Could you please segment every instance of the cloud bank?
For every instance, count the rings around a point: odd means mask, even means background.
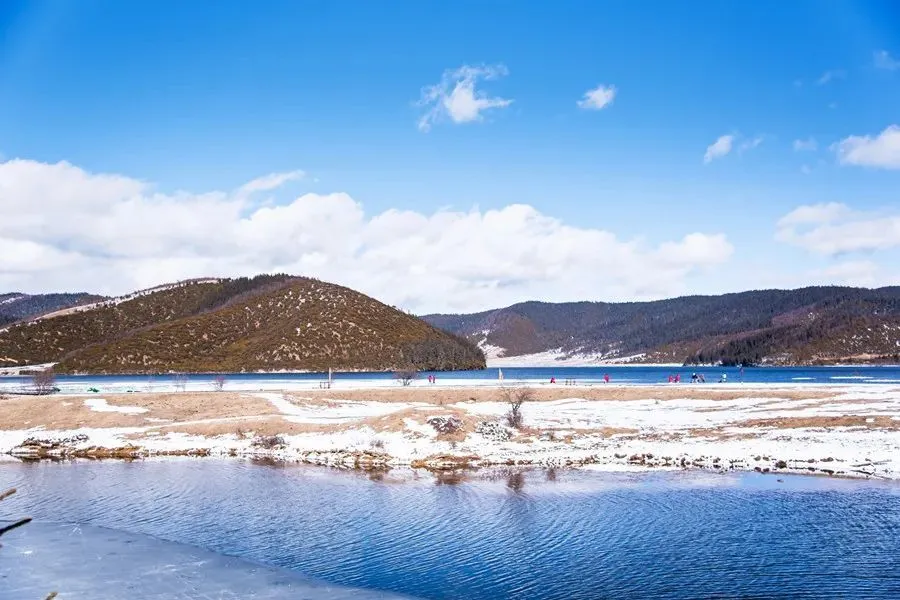
[[[684,292],[688,276],[728,261],[734,250],[723,234],[695,233],[656,245],[640,239],[621,239],[608,230],[566,224],[523,203],[490,210],[420,212],[392,210],[368,216],[361,203],[343,193],[302,195],[285,204],[261,203],[258,194],[300,176],[297,172],[267,175],[230,192],[160,194],[147,183],[119,175],[92,174],[66,162],[50,164],[27,160],[0,162],[0,203],[7,211],[0,223],[0,290],[29,292],[83,290],[116,294],[190,277],[248,275],[263,272],[283,272],[313,276],[352,287],[384,301],[415,311],[470,311],[536,298],[547,300],[658,298]]]

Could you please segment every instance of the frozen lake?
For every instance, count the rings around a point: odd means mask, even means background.
[[[412,386],[428,386],[427,375],[434,374],[437,378],[437,385],[495,385],[520,383],[547,384],[554,377],[561,386],[567,379],[581,385],[599,385],[604,383],[604,376],[609,375],[611,384],[666,384],[670,375],[680,374],[682,384],[688,384],[692,373],[703,373],[708,384],[717,384],[725,374],[726,385],[741,383],[795,385],[822,384],[844,385],[853,384],[900,384],[900,366],[802,367],[730,368],[654,366],[604,366],[600,367],[509,367],[470,371],[419,373]],[[176,375],[104,375],[58,376],[56,384],[63,393],[84,393],[95,389],[101,393],[172,391],[180,390]],[[225,375],[224,390],[252,390],[317,389],[329,376],[325,373],[237,373]],[[334,389],[347,389],[363,387],[398,386],[391,372],[375,373],[334,373],[333,380]],[[208,374],[186,375],[182,383],[183,389],[195,391],[215,390],[214,375]],[[30,377],[4,376],[0,378],[0,390],[26,388],[31,385]],[[499,379],[502,370],[503,380]]]

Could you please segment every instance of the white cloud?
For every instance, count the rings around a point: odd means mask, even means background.
[[[885,50],[881,50],[874,53],[874,63],[876,68],[888,70],[896,70],[900,69],[900,59],[895,59]]]
[[[527,205],[515,204],[492,210],[460,212],[443,209],[432,213],[392,210],[368,216],[361,204],[346,194],[305,194],[286,204],[259,206],[243,192],[247,185],[230,192],[158,194],[147,184],[126,177],[88,173],[72,165],[18,160],[0,163],[0,204],[8,210],[0,223],[0,288],[11,291],[83,290],[116,294],[188,277],[245,275],[266,272],[285,272],[313,276],[347,285],[390,303],[418,311],[446,310],[465,311],[494,307],[532,298],[549,300],[658,298],[684,292],[691,275],[727,261],[734,250],[724,235],[695,233],[656,245],[641,239],[621,239],[612,232],[587,226],[570,226]],[[272,186],[278,177],[266,179]]]
[[[900,169],[900,125],[890,125],[876,136],[867,135],[863,136],[850,136],[830,146],[837,154],[838,160],[841,164],[889,169]]]
[[[712,145],[708,146],[704,155],[703,162],[707,164],[716,159],[721,158],[727,155],[731,152],[736,136],[734,135],[729,134],[720,136]]]
[[[580,108],[588,110],[600,110],[610,105],[613,101],[617,94],[617,88],[613,85],[606,86],[601,84],[596,87],[585,92],[582,99],[576,103]]]
[[[843,70],[830,70],[825,72],[816,80],[816,84],[821,86],[833,81],[837,79],[842,79],[846,77],[846,72]]]
[[[868,260],[853,260],[840,262],[817,271],[813,273],[814,278],[825,284],[832,285],[843,285],[859,287],[873,287],[886,284],[880,265]]]
[[[798,139],[794,140],[793,144],[793,148],[795,152],[810,151],[816,151],[818,146],[816,140],[811,137],[804,140]]]
[[[872,252],[900,247],[900,214],[887,213],[887,214],[856,211],[841,203],[821,204],[800,206],[780,219],[776,227],[776,239],[803,248],[813,253],[828,256],[834,256],[854,252]]]
[[[439,83],[422,89],[420,98],[417,105],[427,109],[418,122],[419,131],[428,132],[433,125],[446,119],[458,124],[479,121],[483,119],[482,113],[489,110],[508,107],[513,101],[508,99],[489,96],[475,87],[482,81],[494,80],[508,74],[506,67],[502,65],[492,66],[465,66],[445,71]]]
[[[241,186],[240,191],[247,193],[252,193],[266,191],[270,191],[281,187],[288,182],[298,180],[305,177],[305,173],[301,170],[288,171],[290,172],[273,173],[257,178]]]
[[[761,145],[764,140],[764,136],[756,136],[756,137],[746,140],[740,144],[739,151],[742,152],[750,150],[755,148]]]

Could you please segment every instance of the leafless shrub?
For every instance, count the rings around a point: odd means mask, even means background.
[[[32,384],[36,393],[41,395],[50,394],[59,390],[55,386],[55,375],[52,369],[43,369],[45,370],[36,371],[32,376]]]
[[[226,383],[226,377],[220,374],[215,377],[213,381],[213,389],[218,392],[223,391]]]
[[[404,387],[410,385],[412,381],[416,378],[417,374],[416,370],[412,368],[404,368],[406,369],[401,369],[394,372],[394,378],[400,382]]]
[[[381,439],[377,438],[373,438],[370,442],[370,446],[372,449],[383,450],[384,448],[384,441]]]
[[[281,436],[275,435],[269,436],[256,436],[251,442],[252,447],[270,450],[277,449],[285,446],[285,441]]]
[[[509,405],[509,410],[505,416],[508,426],[519,429],[523,426],[523,416],[521,410],[523,403],[534,400],[534,391],[528,388],[503,388],[502,393],[503,401]]]
[[[176,374],[174,378],[174,386],[176,391],[183,392],[185,391],[187,383],[187,376],[183,374]]]

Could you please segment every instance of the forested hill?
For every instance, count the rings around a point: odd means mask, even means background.
[[[490,356],[511,357],[545,353],[561,358],[581,357],[588,361],[608,361],[794,365],[815,364],[900,362],[900,287],[866,289],[843,287],[812,287],[795,290],[765,290],[715,296],[690,296],[651,302],[619,303],[585,302],[552,304],[530,301],[505,308],[467,315],[428,315],[423,318],[431,324],[480,344]]]
[[[484,356],[476,346],[351,289],[307,278],[279,275],[264,275],[252,278],[189,280],[47,315],[0,329],[0,367],[15,367],[54,362],[58,372],[105,373],[232,372],[264,370],[384,370],[399,369],[440,370],[484,368]]]
[[[41,294],[6,293],[0,295],[0,326],[10,323],[82,304],[92,303],[104,299],[103,297],[84,293],[63,293]]]

